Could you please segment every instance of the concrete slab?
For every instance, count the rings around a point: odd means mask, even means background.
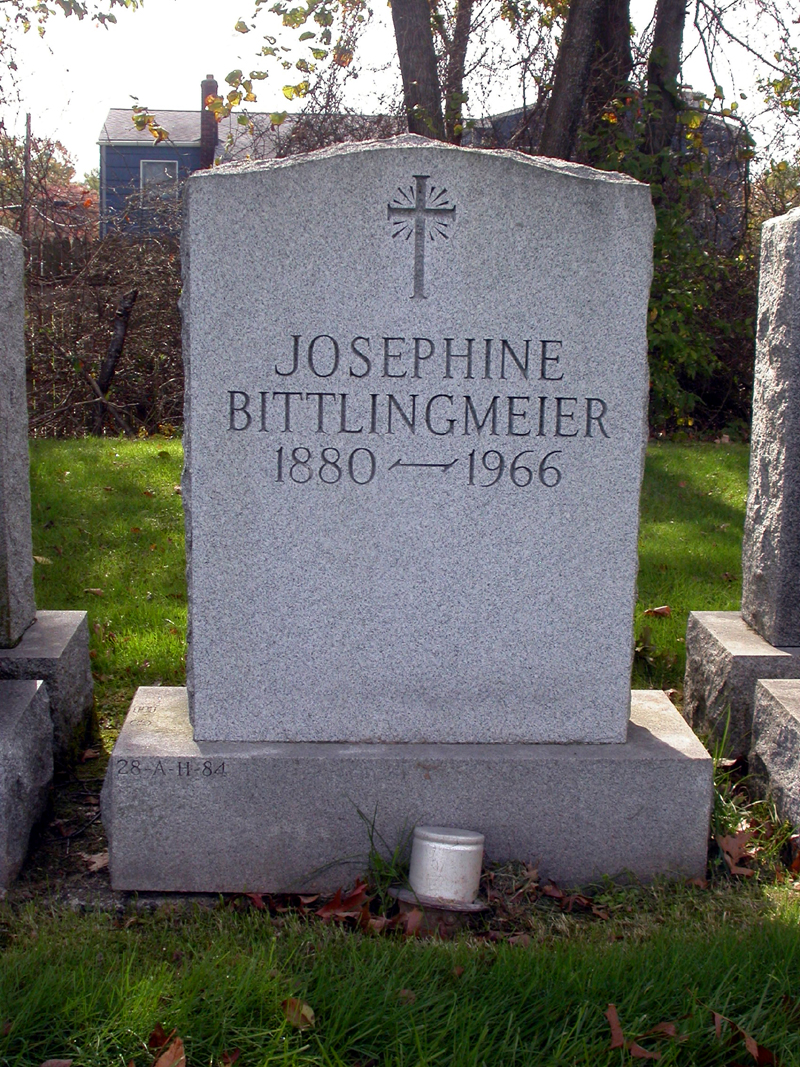
[[[87,615],[85,611],[37,611],[36,619],[13,649],[0,649],[0,679],[43,679],[47,684],[53,727],[54,756],[57,762],[68,762],[74,758],[84,739],[93,703],[93,685],[89,655]]]
[[[44,811],[53,774],[52,736],[53,730],[49,712],[47,690],[42,681],[0,681],[0,896],[19,872],[26,855],[31,830]]]
[[[686,636],[687,664],[685,678],[683,715],[697,733],[721,740],[727,728],[726,753],[731,756],[746,756],[750,745],[756,683],[759,678],[800,678],[800,648],[775,648],[755,632],[737,612],[690,612]]]
[[[761,784],[764,793],[773,796],[780,817],[800,826],[800,679],[776,679],[759,681],[756,688],[750,767],[751,772]]]
[[[463,826],[485,833],[488,861],[519,859],[537,863],[542,876],[566,885],[584,884],[601,875],[628,872],[643,880],[662,873],[693,877],[704,873],[712,789],[712,761],[663,692],[634,691],[626,744],[393,744],[194,742],[184,688],[141,688],[136,695],[113,754],[103,791],[103,821],[109,836],[112,885],[117,890],[211,892],[330,890],[365,870],[368,850],[366,818],[392,847],[418,823]]]

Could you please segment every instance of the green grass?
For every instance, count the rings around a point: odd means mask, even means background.
[[[597,888],[594,902],[605,917],[565,910],[539,894],[494,917],[490,925],[450,943],[422,943],[396,934],[371,936],[286,914],[258,910],[245,900],[221,902],[212,910],[163,905],[156,913],[76,914],[44,901],[0,905],[0,1066],[36,1067],[48,1058],[72,1058],[75,1067],[151,1067],[146,1039],[157,1022],[185,1039],[189,1067],[223,1067],[223,1052],[241,1049],[241,1066],[292,1065],[419,1067],[618,1065],[635,1062],[629,1050],[613,1049],[605,1009],[615,1003],[626,1037],[663,1053],[660,1063],[721,1067],[756,1061],[730,1028],[717,1041],[711,1012],[733,1019],[786,1067],[800,1062],[800,894],[765,852],[762,875],[736,883],[718,862],[707,890],[675,884]],[[98,710],[107,749],[138,684],[182,684],[186,619],[179,441],[32,442],[34,552],[51,562],[35,564],[38,606],[88,609]],[[633,684],[680,688],[684,661],[683,638],[688,610],[737,608],[739,602],[741,537],[747,478],[746,447],[663,444],[649,447],[642,505],[641,555],[635,628],[640,648]],[[315,1011],[316,1027],[298,1032],[289,1025],[280,1004],[289,996],[304,999]],[[685,1041],[643,1034],[661,1022],[674,1022]],[[102,847],[94,825],[75,845],[91,851]],[[89,761],[76,774],[98,786],[98,761]],[[671,616],[644,616],[645,609],[669,604]],[[75,826],[92,815],[76,806]],[[53,850],[66,851],[54,833]]]
[[[800,1033],[795,1012],[800,978],[799,908],[789,893],[748,888],[735,900],[728,891],[729,921],[719,905],[716,923],[707,924],[703,905],[687,916],[686,894],[653,890],[665,913],[638,936],[623,936],[615,923],[551,926],[549,934],[524,947],[467,940],[436,944],[363,935],[320,924],[221,905],[214,911],[179,912],[165,907],[152,916],[76,915],[30,907],[1,924],[4,944],[0,974],[0,1064],[34,1067],[49,1058],[72,1058],[76,1067],[150,1066],[146,1039],[157,1022],[185,1040],[189,1065],[220,1064],[224,1052],[239,1048],[243,1067],[271,1064],[380,1065],[604,1065],[631,1062],[629,1055],[610,1049],[610,1031],[603,1012],[615,1003],[627,1038],[638,1038],[659,1022],[675,1022],[686,1042],[642,1037],[643,1045],[663,1051],[662,1064],[722,1065],[751,1061],[740,1040],[732,1049],[715,1038],[711,1010],[731,1018],[786,1065],[800,1063]],[[315,1028],[299,1032],[288,1026],[280,1003],[291,996],[303,999],[316,1013]]]
[[[153,438],[142,441],[97,439],[31,442],[32,511],[34,555],[48,562],[35,562],[36,599],[38,607],[88,610],[97,703],[103,728],[118,728],[138,684],[182,685],[185,680],[186,591],[183,516],[179,487],[182,462],[181,441]]]
[[[641,505],[638,599],[635,616],[635,632],[639,646],[645,625],[650,628],[651,664],[641,654],[635,659],[633,687],[681,688],[685,666],[684,639],[688,614],[690,610],[738,610],[741,602],[741,546],[746,501],[749,453],[747,445],[680,444],[652,443],[648,449]],[[672,609],[670,617],[644,617],[644,610],[666,605]]]

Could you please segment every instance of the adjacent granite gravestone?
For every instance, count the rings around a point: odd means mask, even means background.
[[[42,681],[0,681],[0,897],[17,875],[25,859],[31,830],[45,810],[53,773],[53,730],[46,687]]]
[[[27,434],[28,427],[24,353],[24,333],[23,251],[20,239],[7,230],[0,228],[0,350],[3,354],[0,364],[0,649],[14,647],[35,618],[30,516],[29,466]]]
[[[22,243],[17,236],[0,227],[0,425],[0,680],[41,680],[47,683],[47,693],[52,721],[55,758],[66,761],[83,739],[92,705],[92,685],[85,611],[36,611],[33,591],[27,413],[25,381],[23,263]]]
[[[728,753],[745,756],[750,744],[757,679],[800,678],[800,425],[800,209],[764,223],[762,234],[749,486],[742,557],[743,589],[741,612],[699,612],[690,614],[686,640],[687,662],[683,712],[695,729],[725,738]]]
[[[664,695],[630,693],[639,497],[646,432],[646,310],[652,267],[653,214],[647,187],[618,175],[512,153],[465,150],[409,136],[199,174],[190,180],[184,235],[185,472],[184,476],[190,615],[188,690],[139,690],[113,755],[102,799],[116,889],[274,890],[338,884],[344,873],[329,866],[367,849],[359,810],[375,815],[382,832],[398,838],[405,824],[470,825],[484,833],[489,857],[538,859],[545,875],[575,882],[625,867],[646,878],[660,871],[700,872],[704,864],[710,796],[710,760]],[[159,825],[159,856],[147,843]]]
[[[45,809],[55,756],[65,760],[85,733],[93,697],[85,612],[36,612],[33,588],[27,407],[25,386],[23,256],[21,239],[0,227],[0,893],[5,890],[24,862],[31,830]]]

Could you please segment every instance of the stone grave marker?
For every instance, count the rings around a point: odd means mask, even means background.
[[[92,703],[92,682],[85,611],[37,611],[34,602],[24,336],[23,246],[19,237],[0,227],[0,893],[16,875],[25,857],[30,832],[46,805],[55,758],[65,761],[74,757],[84,738]]]
[[[103,800],[115,888],[274,889],[342,881],[330,864],[365,851],[360,811],[373,814],[390,838],[416,822],[473,826],[485,833],[490,857],[540,857],[551,876],[576,880],[607,869],[698,871],[704,860],[710,790],[709,759],[663,694],[630,693],[639,496],[646,434],[646,317],[654,220],[647,188],[624,177],[550,160],[458,148],[409,136],[199,174],[190,180],[184,230],[185,471],[184,475],[190,614],[188,691],[147,689],[137,694],[110,765]],[[146,841],[155,822],[169,844],[155,863]],[[670,819],[688,825],[688,829],[677,846]]]
[[[0,648],[14,647],[35,618],[30,517],[29,467],[27,433],[28,427],[25,374],[23,325],[24,321],[23,258],[21,242],[10,231],[0,228],[0,350],[3,354],[0,364]]]
[[[694,728],[724,738],[730,755],[746,755],[750,744],[757,679],[800,678],[800,407],[800,209],[764,223],[762,233],[749,486],[743,544],[742,568],[743,588],[741,612],[697,612],[690,615],[686,637],[687,663],[683,711]]]

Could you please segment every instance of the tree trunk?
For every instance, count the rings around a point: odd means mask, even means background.
[[[630,32],[630,0],[606,0],[600,21],[595,59],[590,75],[586,109],[589,128],[593,127],[599,116],[627,85],[633,66]]]
[[[106,407],[104,399],[112,383],[117,363],[122,353],[130,316],[138,294],[138,290],[134,290],[122,297],[116,312],[112,337],[108,347],[107,353],[97,380],[97,385],[102,395],[98,397],[94,410],[92,433],[96,435],[101,435]]]
[[[600,25],[605,6],[605,0],[572,0],[555,64],[553,85],[539,149],[541,155],[569,160],[573,154],[600,30]]]
[[[687,6],[687,0],[657,0],[653,42],[648,65],[648,85],[645,106],[649,109],[645,137],[645,150],[653,156],[671,144],[675,131],[678,115],[683,105],[679,95],[678,79],[680,72],[680,61]]]
[[[447,139],[450,143],[460,144],[462,139],[463,106],[465,99],[463,89],[466,55],[471,27],[473,0],[458,0],[453,38],[450,43],[444,89],[445,117],[445,127]]]
[[[442,110],[442,104],[433,39],[430,8],[426,0],[392,0],[392,15],[403,84],[403,88],[409,131],[439,140],[445,140],[445,132]]]

